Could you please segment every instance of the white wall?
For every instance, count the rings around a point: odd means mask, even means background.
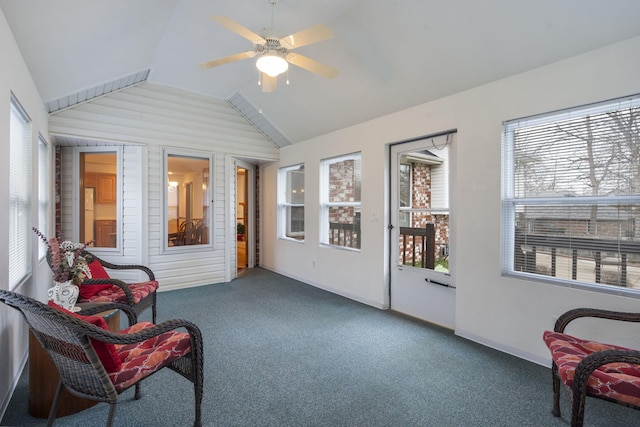
[[[37,209],[38,181],[37,176],[38,137],[39,133],[47,138],[47,116],[44,106],[3,14],[0,10],[0,56],[2,64],[0,71],[0,180],[0,203],[4,206],[9,206],[9,120],[10,92],[14,93],[32,120],[32,147],[34,171],[33,176],[33,223],[37,225]],[[4,412],[21,372],[27,354],[27,329],[18,313],[0,303],[0,369],[0,420]],[[34,254],[32,276],[14,290],[41,300],[46,298],[48,267],[37,262],[37,250]],[[0,245],[0,289],[8,289],[8,260],[10,248],[5,244]],[[8,242],[8,209],[0,209],[0,223],[6,225],[0,228],[0,241]],[[37,237],[31,236],[33,245],[37,244]]]
[[[456,311],[456,333],[471,339],[539,363],[549,363],[548,351],[541,340],[543,330],[552,328],[556,317],[567,309],[582,306],[637,310],[638,299],[573,289],[501,276],[500,264],[501,194],[501,125],[506,120],[608,99],[640,92],[640,57],[633,53],[640,51],[640,38],[635,38],[487,85],[338,131],[282,149],[279,163],[266,166],[262,172],[263,186],[262,266],[377,307],[387,307],[388,255],[386,237],[388,190],[386,182],[388,173],[387,144],[451,129],[458,129],[452,201],[452,218],[455,236],[452,245],[457,290]],[[362,252],[356,253],[318,247],[319,161],[323,158],[355,151],[362,151]],[[305,162],[306,242],[301,243],[276,239],[276,184],[278,167]],[[619,339],[634,335],[621,333]],[[640,348],[639,339],[634,337],[635,345]],[[373,220],[378,212],[380,221]]]

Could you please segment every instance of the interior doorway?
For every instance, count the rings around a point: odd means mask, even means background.
[[[237,271],[239,275],[245,272],[249,265],[249,234],[250,229],[249,212],[248,208],[249,204],[249,182],[250,170],[242,165],[236,164],[236,255]]]

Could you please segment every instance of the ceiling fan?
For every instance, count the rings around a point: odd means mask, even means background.
[[[338,74],[338,70],[292,51],[297,48],[329,39],[334,36],[332,31],[324,25],[319,24],[296,33],[281,37],[272,28],[256,33],[250,30],[226,16],[211,16],[212,20],[232,31],[253,43],[253,50],[239,53],[198,64],[200,68],[206,69],[245,59],[257,57],[256,66],[260,72],[260,84],[263,92],[271,92],[275,90],[277,85],[277,76],[288,70],[288,64],[292,64],[313,73],[329,79],[335,78]],[[268,0],[273,7],[277,4],[277,0]],[[273,27],[273,8],[272,10],[271,27]]]

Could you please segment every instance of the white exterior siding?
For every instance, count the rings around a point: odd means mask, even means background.
[[[75,141],[79,145],[123,145],[121,190],[122,214],[119,252],[95,250],[97,255],[116,263],[143,263],[152,269],[164,290],[195,286],[226,281],[235,276],[235,270],[225,266],[235,266],[235,254],[225,250],[227,236],[235,238],[235,233],[228,233],[225,226],[230,220],[227,215],[229,204],[227,187],[234,184],[233,176],[228,176],[224,161],[228,156],[254,160],[258,162],[271,161],[279,159],[279,150],[226,102],[163,86],[145,83],[50,115],[50,133],[66,141]],[[164,251],[164,148],[183,150],[196,154],[213,155],[213,245],[208,248],[186,248],[169,252]],[[73,158],[71,148],[65,148],[63,156],[62,202],[63,234],[71,236],[75,226],[73,192]],[[114,276],[132,280],[141,277],[129,277],[114,273]]]

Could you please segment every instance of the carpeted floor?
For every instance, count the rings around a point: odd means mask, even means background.
[[[203,423],[207,426],[550,426],[567,426],[568,400],[563,400],[563,419],[551,416],[551,389],[550,370],[457,337],[450,331],[391,312],[378,310],[256,267],[232,282],[159,294],[159,321],[183,317],[201,326],[205,343],[205,391],[203,403]],[[190,383],[168,369],[145,380],[142,400],[134,401],[132,389],[122,394],[116,415],[115,426],[190,426],[193,421],[193,390]],[[585,426],[640,426],[640,411],[588,398]],[[30,417],[27,410],[27,380],[25,371],[2,422],[3,426],[45,425],[47,421]],[[58,426],[104,426],[108,408],[105,403],[55,421]]]

